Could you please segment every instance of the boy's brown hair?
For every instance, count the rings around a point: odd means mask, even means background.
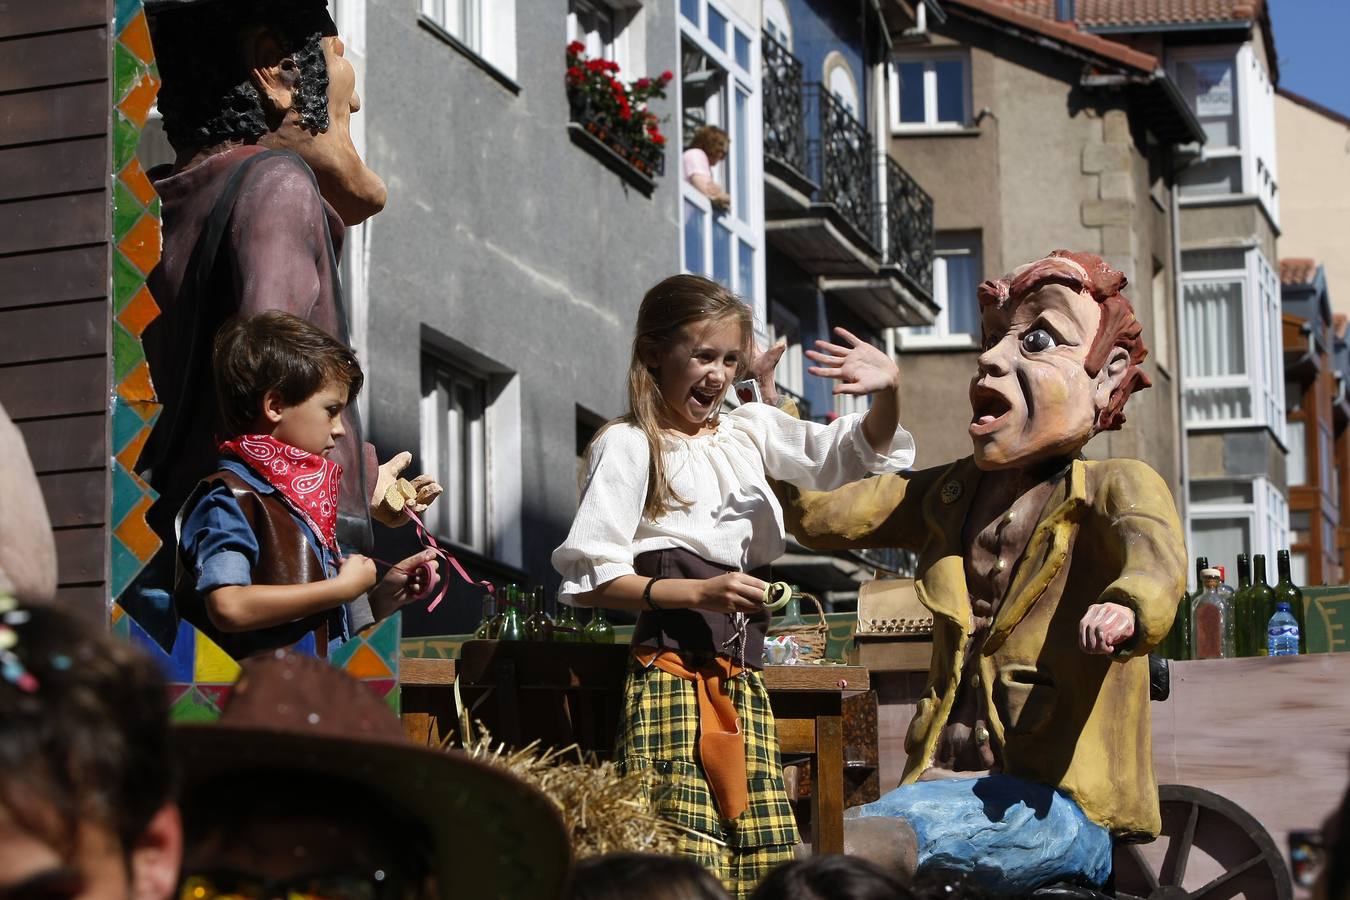
[[[252,317],[232,319],[221,328],[214,341],[213,370],[218,404],[226,428],[235,436],[247,433],[262,414],[264,396],[274,389],[288,407],[302,403],[330,382],[347,385],[349,404],[354,401],[364,383],[364,375],[353,351],[320,329],[289,313],[269,311]]]

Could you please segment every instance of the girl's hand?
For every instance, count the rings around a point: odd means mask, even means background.
[[[377,619],[382,619],[403,606],[411,602],[424,592],[434,580],[439,568],[436,551],[426,549],[405,559],[391,568],[371,593],[370,600],[373,613]],[[419,567],[424,563],[430,564],[431,580]]]
[[[362,554],[351,554],[341,561],[338,574],[332,579],[335,585],[348,600],[354,599],[370,590],[377,582],[377,573],[374,561]]]
[[[820,340],[815,341],[816,350],[806,350],[806,355],[818,364],[807,369],[813,375],[833,379],[838,382],[833,389],[834,394],[866,395],[898,388],[899,372],[894,360],[882,350],[858,338],[842,327],[835,327],[834,332],[851,345],[847,347]]]
[[[733,572],[701,581],[695,589],[696,594],[694,608],[715,612],[731,613],[735,612],[752,613],[762,609],[766,582],[740,572]]]

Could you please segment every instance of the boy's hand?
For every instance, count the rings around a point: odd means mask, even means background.
[[[423,594],[434,582],[440,568],[435,550],[426,549],[403,560],[391,568],[370,594],[371,611],[379,621]],[[424,563],[429,564],[429,570],[423,570],[419,567]],[[431,572],[431,578],[427,579],[427,572]]]
[[[362,554],[351,554],[341,561],[338,574],[331,580],[347,602],[367,592],[377,583],[377,573],[374,561]]]
[[[899,373],[895,361],[884,351],[860,339],[841,327],[835,327],[834,332],[851,345],[847,347],[820,340],[815,341],[816,349],[806,351],[806,356],[819,364],[808,369],[811,374],[836,380],[833,394],[866,395],[899,388]]]

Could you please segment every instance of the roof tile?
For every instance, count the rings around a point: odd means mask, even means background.
[[[1076,20],[1079,25],[1090,28],[1104,26],[1174,24],[1252,20],[1256,15],[1260,0],[1076,0]],[[1055,19],[1055,0],[997,0],[1004,4],[1043,18]]]

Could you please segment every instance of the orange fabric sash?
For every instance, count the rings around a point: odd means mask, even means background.
[[[725,656],[714,656],[697,669],[688,668],[678,653],[669,650],[659,651],[653,648],[634,648],[634,657],[645,666],[654,665],[668,674],[696,683],[699,711],[699,758],[720,813],[725,820],[734,820],[749,807],[744,735],[732,700],[727,689],[727,681],[744,671]]]

